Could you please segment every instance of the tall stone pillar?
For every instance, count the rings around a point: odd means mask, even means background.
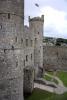
[[[0,0],[0,100],[23,100],[23,58],[22,60],[23,56],[21,53],[23,50],[21,48],[21,38],[23,35],[23,28],[24,22],[23,18],[24,14],[24,0]]]

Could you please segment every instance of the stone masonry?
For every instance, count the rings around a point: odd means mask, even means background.
[[[21,39],[23,36],[23,27],[24,23],[23,19],[24,13],[24,0],[0,0],[0,100],[23,100],[23,54],[24,54],[22,49],[21,46]]]
[[[31,18],[29,16],[29,28],[28,26],[24,26],[24,0],[0,0],[0,100],[23,100],[23,88],[25,93],[31,93],[33,91],[34,85],[34,77],[41,77],[43,70],[43,46],[42,42],[43,38],[43,32],[44,16]]]
[[[44,69],[47,70],[62,70],[67,71],[67,47],[63,46],[43,46],[43,57]]]
[[[24,88],[24,93],[27,93],[25,94],[30,93],[33,91],[34,87],[34,76],[33,78],[34,74],[34,43],[33,36],[30,32],[30,30],[28,26],[24,26],[24,83],[23,88],[24,86],[23,90]]]

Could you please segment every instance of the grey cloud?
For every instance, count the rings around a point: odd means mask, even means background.
[[[44,36],[54,37],[59,38],[67,38],[67,33],[59,33],[54,26],[48,26],[44,28]]]

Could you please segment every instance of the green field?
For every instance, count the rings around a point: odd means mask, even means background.
[[[51,81],[56,83],[57,85],[58,83],[59,82],[55,79],[52,80],[52,78],[46,75],[45,74],[43,78],[47,80],[47,81]]]
[[[56,75],[64,84],[66,87],[67,85],[67,72],[63,71],[58,71]],[[49,74],[53,75],[53,72],[46,72]]]
[[[25,100],[67,100],[67,93],[65,93],[62,95],[56,95],[56,94],[45,91],[39,89],[35,89],[31,95],[25,98]]]
[[[45,91],[38,89],[34,89],[33,93],[29,96],[27,98],[26,96],[24,100],[67,100],[67,93],[65,93],[61,95],[59,95]],[[64,85],[67,86],[67,72],[62,71],[58,71],[56,74],[56,75],[59,79],[63,81]],[[52,81],[51,80],[51,78],[47,76],[45,77],[45,76],[43,77],[47,79],[46,80]],[[53,75],[55,73],[53,72],[46,72],[49,74]]]
[[[59,79],[62,80],[62,81],[66,87],[67,85],[67,72],[60,71],[57,73],[57,77],[61,78]]]
[[[44,75],[44,79],[45,79],[49,81],[51,81],[52,78],[46,75]]]

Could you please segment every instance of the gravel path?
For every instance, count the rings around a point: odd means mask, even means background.
[[[59,94],[64,94],[62,93],[67,92],[67,88],[66,87],[62,87],[60,86],[56,88],[55,88],[41,84],[37,83],[34,83],[34,88],[40,88],[38,89],[49,91],[49,92]]]
[[[38,83],[34,83],[34,88],[38,88],[44,90],[54,93],[59,94],[64,94],[62,93],[67,92],[67,87],[65,87],[63,83],[59,78],[54,75],[54,76],[46,73],[44,74],[58,81],[58,84],[56,88],[49,86],[48,86],[45,84]],[[50,84],[50,81],[47,81],[48,84]],[[41,80],[42,82],[42,77]],[[39,78],[39,80],[40,80],[40,79]],[[46,81],[46,80],[45,79],[45,81]]]
[[[63,82],[57,77],[46,73],[44,74],[58,81],[58,85],[64,87],[64,86]]]

